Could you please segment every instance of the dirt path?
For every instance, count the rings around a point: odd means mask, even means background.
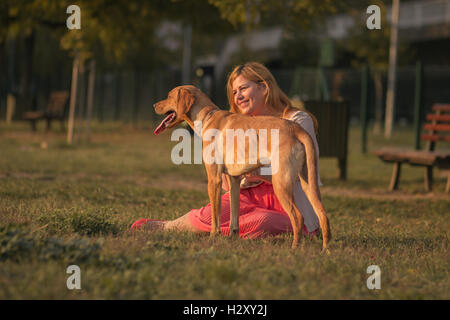
[[[163,187],[169,189],[189,189],[206,192],[207,188],[207,181],[181,179],[173,176],[167,176],[163,178],[151,179],[144,176],[129,176],[105,177],[100,175],[95,176],[84,174],[62,175],[50,175],[22,173],[10,173],[8,174],[0,174],[0,179],[11,178],[45,180],[59,180],[64,179],[77,180],[81,180],[85,178],[103,180],[116,180],[134,183],[140,186],[155,188],[159,188]],[[433,201],[444,200],[450,201],[450,194],[443,192],[426,192],[415,194],[405,192],[401,190],[390,192],[385,189],[371,189],[373,190],[334,187],[321,187],[321,193],[325,196],[383,200],[387,200],[391,201],[396,200],[404,201],[419,200],[429,200]]]
[[[433,200],[431,201],[445,200],[450,201],[450,194],[442,192],[434,192],[413,194],[398,190],[394,192],[390,192],[385,189],[377,189],[369,190],[334,187],[322,187],[321,190],[322,195],[336,197],[359,198],[365,199],[388,200],[398,200],[402,201],[421,200]],[[174,177],[167,177],[163,179],[147,180],[149,179],[133,177],[129,181],[134,181],[137,185],[159,188],[163,186],[169,189],[177,189],[181,188],[186,189],[191,189],[199,191],[207,191],[207,181],[202,182],[197,180],[188,181],[188,180],[177,179]]]
[[[409,193],[399,190],[391,192],[385,189],[380,189],[370,190],[343,188],[322,187],[320,192],[324,195],[329,196],[339,197],[358,198],[368,199],[387,200],[398,200],[402,201],[421,200],[445,200],[450,201],[450,194],[442,192],[434,192],[414,194]]]

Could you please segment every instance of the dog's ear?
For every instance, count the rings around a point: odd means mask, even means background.
[[[177,114],[181,116],[187,114],[193,105],[195,101],[195,98],[193,94],[188,90],[184,88],[182,88],[178,91],[177,108]]]

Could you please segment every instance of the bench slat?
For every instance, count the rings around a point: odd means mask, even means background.
[[[23,119],[28,120],[40,119],[41,118],[44,116],[44,112],[38,111],[28,111],[23,113]]]
[[[422,165],[434,165],[437,163],[441,163],[450,162],[450,151],[441,151],[441,150],[432,152],[426,151],[419,151],[397,148],[385,148],[372,152],[384,161],[389,162],[406,162],[411,164]]]
[[[432,110],[435,111],[439,111],[450,112],[450,105],[448,104],[435,104],[434,106],[433,104]]]
[[[438,141],[443,141],[450,142],[450,134],[449,136],[441,135],[436,135],[422,134],[421,137],[422,140],[429,141],[437,142]]]
[[[450,132],[450,124],[425,124],[424,127],[425,130],[438,131]]]
[[[450,115],[445,114],[445,115],[427,114],[426,119],[428,121],[434,121],[432,120],[439,122],[450,122]]]

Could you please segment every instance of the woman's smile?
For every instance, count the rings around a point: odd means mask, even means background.
[[[235,103],[239,109],[242,114],[253,115],[260,115],[264,113],[265,105],[265,100],[264,87],[252,81],[247,80],[242,76],[238,76],[233,83],[233,98]]]
[[[244,106],[248,105],[249,101],[248,98],[247,100],[243,100],[239,102],[238,101],[239,106]]]

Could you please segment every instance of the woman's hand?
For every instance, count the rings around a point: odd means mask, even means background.
[[[270,183],[272,182],[271,177],[271,175],[260,175],[259,173],[259,169],[252,171],[244,175],[248,183],[249,182],[257,182],[264,181]]]
[[[248,173],[240,177],[245,177],[247,183],[259,182],[264,181],[270,183],[272,183],[271,175],[261,175],[259,174],[259,170],[255,170],[253,171]],[[225,174],[222,174],[222,189],[227,192],[230,191],[229,178],[229,176]]]

